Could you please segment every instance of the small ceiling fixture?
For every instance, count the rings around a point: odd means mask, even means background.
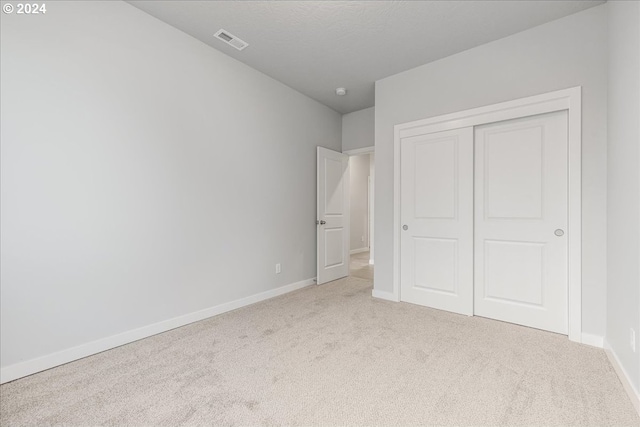
[[[218,30],[213,36],[228,44],[238,50],[241,51],[247,47],[248,43],[233,35],[229,32],[223,29]]]
[[[346,95],[347,91],[346,88],[342,87],[335,89],[335,91],[336,95],[341,96],[342,96]]]

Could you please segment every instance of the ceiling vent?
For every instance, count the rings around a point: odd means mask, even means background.
[[[249,44],[242,40],[223,29],[218,30],[214,36],[220,40],[228,44],[238,50],[241,51],[247,47]]]

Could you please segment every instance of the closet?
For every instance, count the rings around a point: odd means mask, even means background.
[[[455,121],[445,130],[433,132],[434,126],[417,127],[395,142],[399,147],[399,262],[400,300],[466,315],[477,315],[564,334],[568,334],[569,302],[569,251],[568,236],[569,214],[569,119],[568,108],[499,121],[486,120],[473,126],[455,127]]]

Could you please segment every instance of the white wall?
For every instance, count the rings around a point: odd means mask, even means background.
[[[375,242],[376,252],[375,289],[380,292],[391,292],[393,275],[393,126],[397,124],[571,87],[582,86],[583,102],[582,180],[583,188],[583,331],[603,338],[605,330],[606,281],[606,158],[607,51],[606,10],[603,5],[579,13],[387,78],[376,82],[375,133],[376,167],[375,222]]]
[[[368,249],[369,244],[368,227],[369,222],[368,213],[368,184],[370,164],[370,158],[369,154],[364,154],[349,157],[350,179],[350,248],[352,252],[356,250]]]
[[[374,131],[375,107],[365,109],[346,114],[342,116],[342,145],[344,151],[366,148],[374,146]]]
[[[608,185],[607,190],[608,240],[607,244],[608,256],[607,318],[606,340],[625,371],[636,392],[640,390],[640,171],[640,2],[611,1],[607,3],[609,31],[608,122]],[[630,328],[636,330],[637,349],[635,354],[630,347]]]
[[[317,144],[341,152],[341,115],[123,2],[50,2],[45,16],[1,15],[2,130],[1,165],[1,367],[5,368],[137,328],[315,277],[315,169]],[[274,275],[274,264],[282,263],[282,274]]]

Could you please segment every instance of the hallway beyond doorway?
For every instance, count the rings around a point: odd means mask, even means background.
[[[370,255],[370,251],[358,253],[350,256],[350,276],[361,278],[369,280],[373,280],[374,265],[369,264]]]

